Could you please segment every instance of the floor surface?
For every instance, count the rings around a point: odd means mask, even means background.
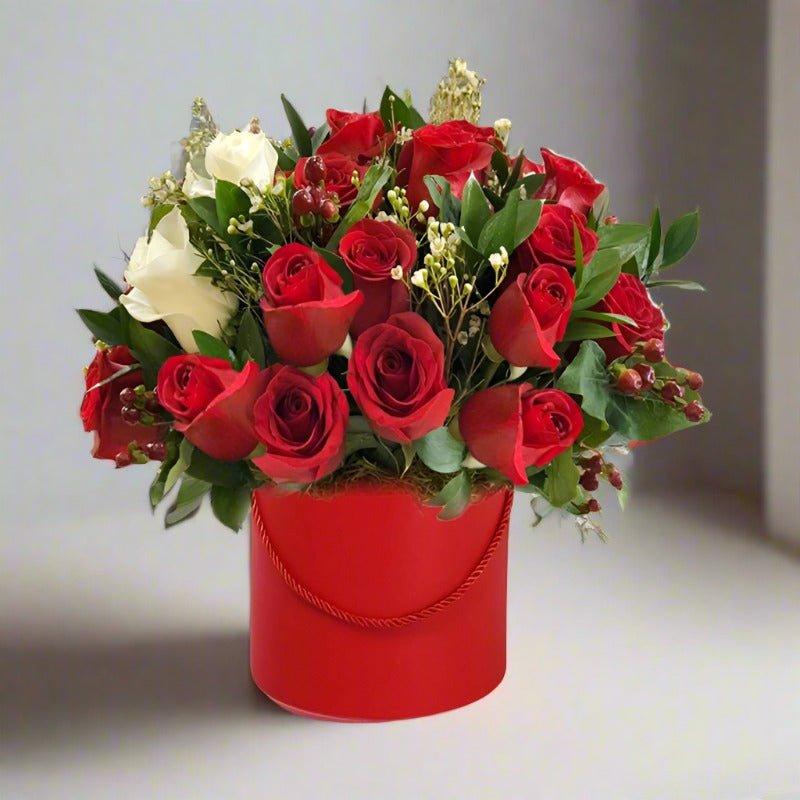
[[[250,685],[247,663],[247,537],[228,535],[206,518],[164,533],[150,516],[74,521],[57,529],[31,529],[3,542],[0,617],[2,628],[2,761],[0,795],[4,800],[117,798],[121,799],[356,798],[494,798],[738,800],[800,798],[800,558],[759,540],[756,512],[732,499],[692,497],[666,501],[635,495],[627,512],[606,514],[607,544],[593,539],[582,544],[572,525],[550,519],[533,529],[525,496],[518,496],[513,515],[509,596],[509,663],[506,679],[493,694],[468,708],[426,719],[375,725],[345,725],[298,718],[276,708]]]

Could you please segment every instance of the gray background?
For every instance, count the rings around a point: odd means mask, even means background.
[[[151,469],[130,469],[115,473],[110,464],[88,459],[90,440],[77,421],[82,366],[91,358],[91,344],[72,308],[104,306],[89,265],[95,261],[113,275],[122,272],[121,248],[130,251],[147,218],[138,203],[149,176],[170,166],[170,145],[186,133],[192,97],[204,93],[221,125],[229,129],[258,114],[268,131],[287,133],[278,95],[284,90],[312,124],[327,105],[351,109],[378,100],[384,84],[409,88],[423,108],[450,55],[462,55],[486,77],[484,122],[506,115],[514,120],[513,143],[534,151],[542,143],[580,159],[610,185],[613,209],[621,218],[645,221],[656,199],[669,219],[699,205],[702,210],[701,240],[694,254],[673,273],[703,281],[711,294],[664,293],[670,320],[669,350],[674,360],[701,370],[707,379],[706,400],[715,413],[713,424],[640,451],[636,464],[641,481],[652,486],[703,485],[759,496],[760,472],[762,214],[765,5],[758,2],[568,2],[357,3],[89,3],[59,4],[5,2],[2,6],[3,112],[2,191],[2,351],[5,367],[0,429],[5,447],[2,498],[9,526],[24,526],[32,513],[56,516],[142,507]]]

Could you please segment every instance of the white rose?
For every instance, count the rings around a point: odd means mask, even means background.
[[[120,302],[134,318],[142,322],[164,321],[175,335],[182,348],[188,352],[198,352],[192,332],[197,329],[218,337],[238,307],[238,300],[234,295],[213,286],[210,279],[194,274],[204,259],[190,243],[188,228],[179,209],[175,207],[161,219],[153,231],[149,243],[145,236],[138,239],[125,274],[125,279],[132,289],[120,297]]]
[[[200,176],[193,168],[191,163],[186,163],[185,176],[182,187],[183,194],[188,198],[205,197],[215,197],[215,183],[214,178]]]
[[[278,153],[263,132],[253,133],[249,131],[235,131],[227,135],[219,133],[207,147],[205,155],[205,164],[208,174],[216,178],[238,185],[243,178],[248,178],[261,190],[272,183],[278,159]]]

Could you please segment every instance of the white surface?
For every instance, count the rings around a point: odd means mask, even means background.
[[[511,546],[508,674],[494,694],[467,708],[428,719],[376,725],[346,725],[298,719],[276,709],[251,687],[247,669],[246,543],[201,520],[164,534],[146,514],[18,531],[2,552],[3,725],[0,794],[4,800],[52,798],[310,798],[587,798],[743,799],[800,797],[800,560],[759,540],[755,513],[726,497],[671,500],[671,506],[639,495],[626,515],[607,514],[610,543],[580,543],[572,526],[551,521],[533,530],[524,496],[519,496],[514,510]]]

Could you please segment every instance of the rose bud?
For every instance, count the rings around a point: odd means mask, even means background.
[[[252,451],[257,443],[252,427],[254,401],[263,389],[265,377],[255,362],[249,362],[238,373],[227,360],[197,354],[187,354],[168,357],[158,372],[158,395],[160,403],[175,419],[174,427],[193,444],[209,456],[224,461],[241,460]]]
[[[281,360],[296,366],[309,366],[317,364],[339,349],[347,336],[350,325],[364,299],[360,291],[344,294],[341,288],[342,280],[319,253],[300,243],[293,243],[281,247],[266,261],[262,276],[265,295],[260,301],[264,322],[271,345]]]
[[[570,316],[575,295],[575,286],[569,273],[563,266],[547,264],[537,267],[527,275],[520,275],[506,288],[493,307],[488,324],[488,330],[493,346],[513,366],[539,367],[553,370],[559,365],[560,359],[553,349],[554,345],[562,339]]]
[[[387,132],[380,114],[374,112],[366,114],[327,109],[326,117],[331,133],[330,137],[318,147],[317,154],[324,156],[334,154],[352,159],[360,165],[368,164],[373,158],[386,152],[394,141],[395,135],[393,131]]]
[[[299,159],[294,170],[294,184],[296,189],[308,188],[313,196],[317,201],[314,207],[315,211],[320,211],[322,202],[330,194],[336,194],[339,199],[339,207],[348,207],[357,196],[358,190],[352,183],[353,171],[357,172],[362,178],[367,169],[348,156],[333,153],[315,156],[323,162],[325,174],[324,182],[321,187],[315,182],[309,181],[305,174],[305,166],[309,159],[304,157]]]
[[[528,382],[495,387],[479,391],[467,400],[459,413],[459,429],[471,455],[480,462],[501,472],[516,484],[521,485],[528,483],[526,469],[532,466],[543,467],[575,442],[583,429],[583,418],[580,408],[570,396],[557,389],[535,389]]]
[[[361,291],[364,297],[364,304],[355,316],[351,328],[352,335],[357,336],[365,329],[379,322],[385,322],[392,314],[409,310],[409,291],[403,281],[393,279],[391,274],[394,267],[400,267],[406,275],[417,260],[417,249],[416,238],[412,232],[392,222],[365,219],[354,224],[339,242],[339,253],[353,275],[355,288]]]
[[[442,426],[450,409],[455,391],[445,385],[443,344],[427,322],[415,312],[403,312],[392,316],[385,322],[370,327],[357,338],[347,373],[347,383],[352,395],[375,432],[390,441],[407,444]]]
[[[81,404],[80,413],[85,430],[94,432],[92,454],[95,458],[114,460],[121,451],[129,454],[126,447],[134,440],[141,446],[160,441],[165,437],[165,426],[141,425],[138,421],[139,414],[133,425],[123,419],[123,393],[126,398],[134,396],[133,387],[140,385],[143,379],[141,370],[136,369],[109,380],[114,375],[136,363],[136,359],[126,345],[119,345],[97,351],[86,372],[85,379],[86,390]]]
[[[588,215],[594,202],[604,189],[604,185],[596,181],[584,166],[575,160],[557,154],[546,148],[541,148],[541,152],[546,178],[544,183],[536,194],[537,198],[553,201],[583,215]]]
[[[640,341],[649,339],[659,341],[663,340],[665,320],[661,309],[652,302],[646,288],[639,278],[628,273],[621,273],[616,283],[603,299],[593,309],[597,311],[627,316],[633,320],[634,326],[620,322],[602,323],[612,330],[613,336],[598,339],[598,343],[603,349],[609,362],[617,358],[632,353]]]
[[[312,483],[336,469],[344,458],[346,429],[349,413],[347,399],[335,380],[326,372],[315,378],[291,366],[273,365],[265,371],[266,384],[254,407],[254,429],[259,441],[266,447],[266,453],[253,459],[255,465],[276,482]]]
[[[416,208],[425,199],[433,210],[435,206],[424,180],[427,175],[440,175],[448,181],[455,196],[460,198],[470,174],[474,173],[479,182],[483,180],[492,158],[496,136],[493,128],[476,126],[464,120],[452,120],[439,125],[429,124],[414,130],[411,140],[403,146],[397,161],[398,184],[407,187],[407,198],[412,208]]]

